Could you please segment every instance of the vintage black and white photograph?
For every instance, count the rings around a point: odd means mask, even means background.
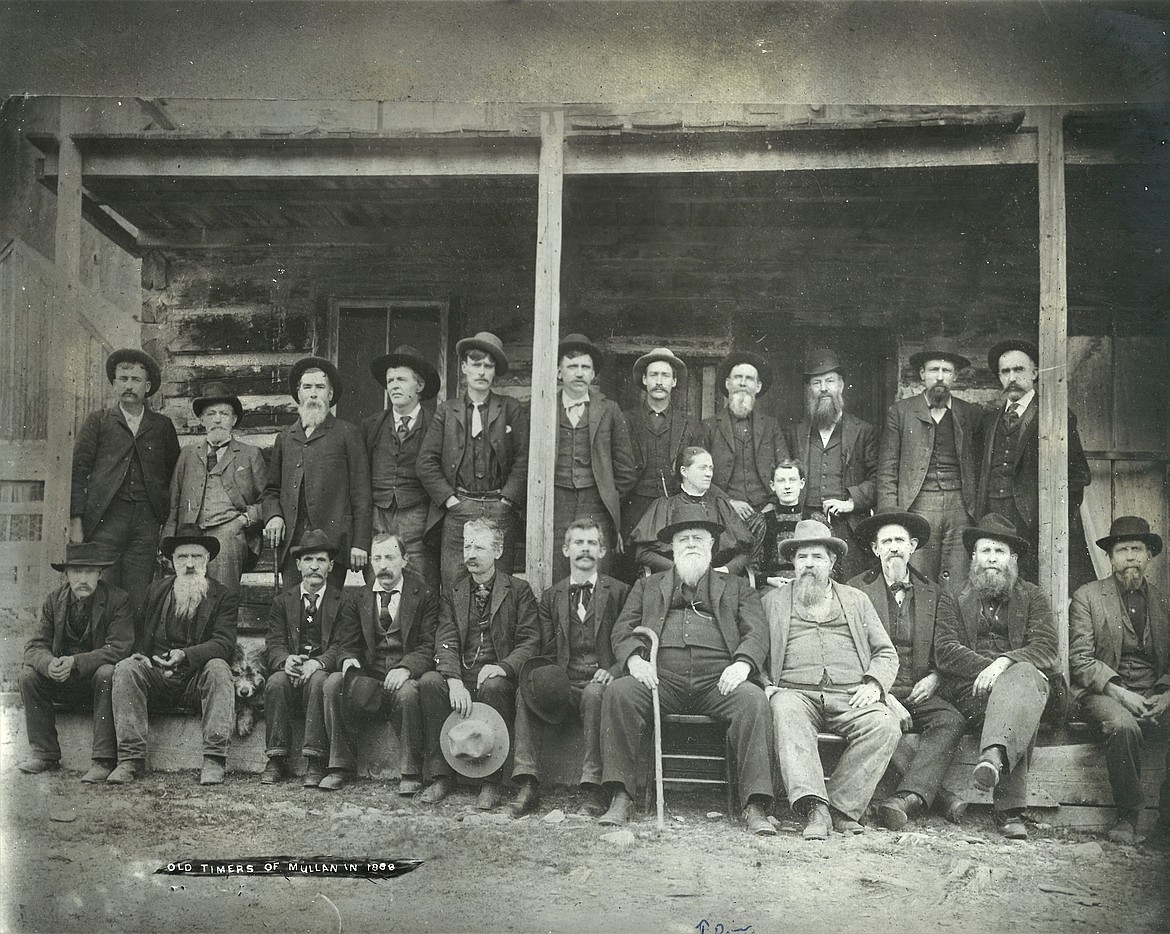
[[[1170,3],[1001,0],[314,0],[310,2],[51,0],[0,6],[0,930],[16,932],[860,932],[1165,932],[1170,921],[1170,247]]]

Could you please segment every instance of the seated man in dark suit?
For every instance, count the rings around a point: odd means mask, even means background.
[[[629,586],[597,571],[607,549],[603,530],[595,519],[587,517],[570,522],[562,549],[570,564],[570,575],[544,592],[539,603],[539,618],[542,637],[542,656],[528,661],[521,674],[521,702],[517,704],[514,779],[521,787],[511,807],[512,816],[519,817],[535,810],[539,802],[540,755],[545,723],[559,722],[569,707],[577,713],[584,729],[585,749],[580,784],[589,797],[583,812],[598,817],[605,809],[602,787],[601,744],[601,715],[604,692],[618,673],[609,636],[629,592]],[[558,710],[528,703],[530,687],[543,698],[553,698],[567,702]]]
[[[26,645],[20,685],[31,757],[17,764],[18,770],[32,775],[60,767],[61,752],[56,729],[55,702],[83,706],[93,699],[92,765],[81,781],[94,784],[104,781],[115,766],[116,750],[111,695],[114,665],[129,654],[134,639],[133,622],[126,593],[99,580],[103,570],[114,563],[112,557],[94,543],[67,545],[65,562],[52,564],[53,569],[65,572],[66,581],[46,596],[36,632]]]
[[[673,544],[674,568],[637,581],[613,629],[612,641],[618,670],[630,672],[607,687],[603,701],[602,757],[604,785],[613,793],[608,812],[599,819],[602,824],[622,825],[630,820],[637,777],[637,753],[641,734],[653,713],[653,687],[658,687],[662,713],[689,712],[726,720],[739,774],[740,798],[748,831],[759,836],[776,834],[767,817],[773,793],[768,738],[768,705],[760,686],[750,680],[763,669],[769,639],[759,596],[745,579],[711,570],[712,550],[722,527],[703,518],[684,518],[661,531],[660,538]],[[632,631],[641,625],[657,632],[661,644],[656,666],[650,665],[646,643]]]
[[[325,776],[322,760],[328,755],[329,744],[325,729],[324,689],[327,678],[338,666],[338,620],[344,597],[340,587],[326,585],[338,547],[320,530],[310,530],[291,550],[301,580],[275,598],[270,612],[265,651],[268,674],[264,696],[267,764],[261,775],[261,784],[275,784],[283,779],[292,740],[292,709],[298,699],[304,714],[303,752],[307,761],[304,787],[316,787]]]
[[[341,671],[330,676],[325,686],[325,725],[329,740],[328,773],[318,787],[330,791],[342,788],[352,776],[356,762],[353,734],[357,719],[391,719],[399,741],[399,795],[408,796],[421,790],[424,744],[436,750],[441,722],[425,726],[420,702],[419,679],[433,668],[437,599],[420,575],[406,571],[406,543],[402,534],[393,531],[376,533],[371,550],[372,583],[348,600],[342,609],[336,659]]]
[[[536,600],[528,584],[497,569],[496,563],[504,551],[504,533],[492,520],[476,519],[464,524],[463,545],[464,564],[468,573],[443,586],[436,637],[436,671],[424,675],[421,685],[425,721],[439,729],[453,709],[466,719],[475,700],[494,708],[509,725],[514,720],[516,691],[521,666],[540,651],[541,637]],[[436,743],[427,753],[435,780],[419,798],[425,803],[438,803],[450,792],[454,782],[453,772]],[[490,810],[500,805],[502,773],[498,770],[483,781],[476,805],[480,810]]]

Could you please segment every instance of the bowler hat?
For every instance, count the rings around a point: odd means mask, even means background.
[[[116,563],[116,559],[107,548],[97,543],[91,542],[67,543],[65,560],[61,562],[51,562],[51,566],[54,570],[63,571],[71,567],[85,567],[102,568],[111,566]]]
[[[289,388],[294,400],[299,400],[299,383],[302,376],[307,370],[318,369],[325,373],[329,380],[333,393],[334,403],[341,396],[342,384],[338,369],[330,360],[317,356],[308,356],[297,361],[289,371]]]
[[[106,372],[108,380],[111,384],[115,381],[117,365],[121,363],[128,363],[140,365],[145,368],[150,387],[146,394],[147,398],[154,395],[161,386],[161,371],[158,363],[151,355],[139,349],[131,348],[122,348],[114,351],[106,358]]]
[[[507,756],[509,748],[508,729],[502,717],[494,708],[479,702],[474,702],[469,716],[465,719],[456,711],[451,713],[441,727],[440,736],[440,747],[446,761],[459,773],[472,778],[481,778],[492,774],[500,768]]]
[[[604,363],[604,357],[598,349],[588,337],[579,333],[574,333],[562,338],[558,346],[557,356],[558,362],[567,355],[579,355],[586,354],[590,356],[595,372],[601,370]]]
[[[519,691],[523,701],[541,720],[555,725],[564,721],[572,705],[571,685],[566,671],[560,667],[550,657],[538,656],[528,660],[522,665],[519,676]]]
[[[1021,351],[1028,355],[1034,365],[1039,366],[1039,351],[1036,343],[1023,339],[1014,338],[1001,341],[992,346],[988,353],[988,367],[992,373],[999,374],[999,360],[1002,355],[1010,351]]]
[[[909,361],[911,366],[916,370],[920,370],[931,360],[940,359],[950,361],[958,371],[970,365],[969,359],[959,353],[957,342],[951,338],[939,336],[927,340],[920,352],[911,355]]]
[[[420,394],[420,399],[425,401],[434,398],[439,391],[441,381],[437,369],[421,355],[420,351],[410,345],[401,344],[393,352],[376,358],[370,364],[370,372],[374,379],[380,386],[385,387],[387,370],[393,367],[404,367],[412,369],[425,384]]]
[[[1014,525],[1005,517],[997,513],[989,513],[981,518],[978,525],[964,528],[961,533],[964,546],[968,552],[974,551],[977,540],[987,538],[1007,544],[1016,554],[1026,554],[1029,549],[1027,540],[1019,536]]]
[[[786,561],[792,561],[793,554],[802,546],[821,544],[836,553],[838,560],[844,558],[848,551],[848,543],[842,539],[834,537],[828,526],[814,518],[798,521],[792,538],[781,541],[779,545],[780,557]]]
[[[725,527],[702,516],[698,516],[694,518],[682,518],[660,529],[657,534],[658,541],[667,544],[672,543],[674,535],[678,532],[696,528],[704,529],[712,534],[717,542]]]
[[[163,538],[159,548],[164,557],[171,559],[177,547],[187,544],[192,544],[204,547],[209,553],[209,559],[214,559],[220,551],[220,543],[215,537],[203,534],[202,530],[194,524],[185,524],[178,527],[174,534]]]
[[[726,381],[733,369],[740,364],[752,365],[756,370],[760,385],[759,394],[766,393],[772,381],[772,367],[764,357],[753,352],[740,350],[729,353],[719,364],[716,371],[716,384],[719,390],[724,396],[728,395]]]
[[[1095,542],[1099,547],[1108,552],[1116,542],[1135,540],[1145,542],[1152,558],[1162,552],[1163,542],[1162,538],[1151,531],[1148,521],[1143,518],[1135,516],[1119,516],[1112,521],[1109,534]]]
[[[509,361],[503,349],[502,341],[493,333],[486,331],[480,331],[471,337],[462,339],[456,343],[457,356],[461,359],[470,351],[479,350],[491,356],[496,365],[496,376],[501,376],[509,370]]]
[[[926,544],[931,535],[931,527],[929,522],[924,516],[899,510],[894,507],[888,507],[857,523],[855,534],[857,540],[872,545],[879,531],[885,526],[896,525],[903,527],[911,537],[917,540],[919,549]]]
[[[338,552],[337,544],[328,537],[325,532],[319,529],[315,529],[305,532],[297,543],[289,549],[289,554],[295,558],[308,553],[326,552],[332,557],[336,556]]]
[[[243,419],[244,411],[241,401],[238,396],[231,393],[224,382],[216,381],[205,384],[202,395],[195,398],[191,404],[196,417],[201,417],[205,409],[210,405],[224,403],[229,404],[236,413],[237,424]]]
[[[838,355],[833,351],[826,348],[817,348],[811,350],[806,354],[803,375],[808,378],[833,372],[840,374],[844,372]]]
[[[632,370],[634,383],[638,386],[642,385],[643,378],[649,365],[655,362],[667,362],[671,367],[679,389],[685,389],[688,377],[688,371],[684,361],[674,354],[669,348],[659,347],[639,357],[635,362]]]

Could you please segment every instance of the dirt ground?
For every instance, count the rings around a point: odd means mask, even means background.
[[[231,775],[222,787],[200,788],[191,773],[153,774],[126,788],[82,786],[75,772],[23,777],[9,761],[0,770],[4,798],[3,887],[4,931],[650,931],[759,934],[772,931],[1166,931],[1170,926],[1166,856],[1152,849],[1119,846],[1087,836],[1036,827],[1028,842],[1007,843],[994,831],[986,813],[969,815],[961,828],[933,818],[910,834],[871,828],[863,836],[805,843],[792,820],[782,819],[775,838],[754,838],[720,814],[715,796],[674,797],[665,832],[657,831],[652,813],[635,822],[629,846],[602,838],[608,829],[570,813],[578,803],[569,791],[553,790],[537,815],[520,820],[474,811],[472,789],[462,789],[435,809],[397,798],[394,783],[361,780],[334,795],[294,785],[260,786],[255,776]],[[424,859],[413,873],[379,882],[325,878],[173,877],[152,874],[168,860],[315,855]],[[544,817],[558,807],[570,816],[552,823]]]

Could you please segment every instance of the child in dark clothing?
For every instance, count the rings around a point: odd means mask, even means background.
[[[764,523],[764,534],[757,553],[756,571],[758,587],[786,585],[794,576],[792,563],[782,559],[779,552],[779,546],[781,542],[792,537],[797,523],[806,517],[802,501],[805,479],[803,468],[796,460],[781,460],[775,467],[771,487],[776,499],[760,510]]]

